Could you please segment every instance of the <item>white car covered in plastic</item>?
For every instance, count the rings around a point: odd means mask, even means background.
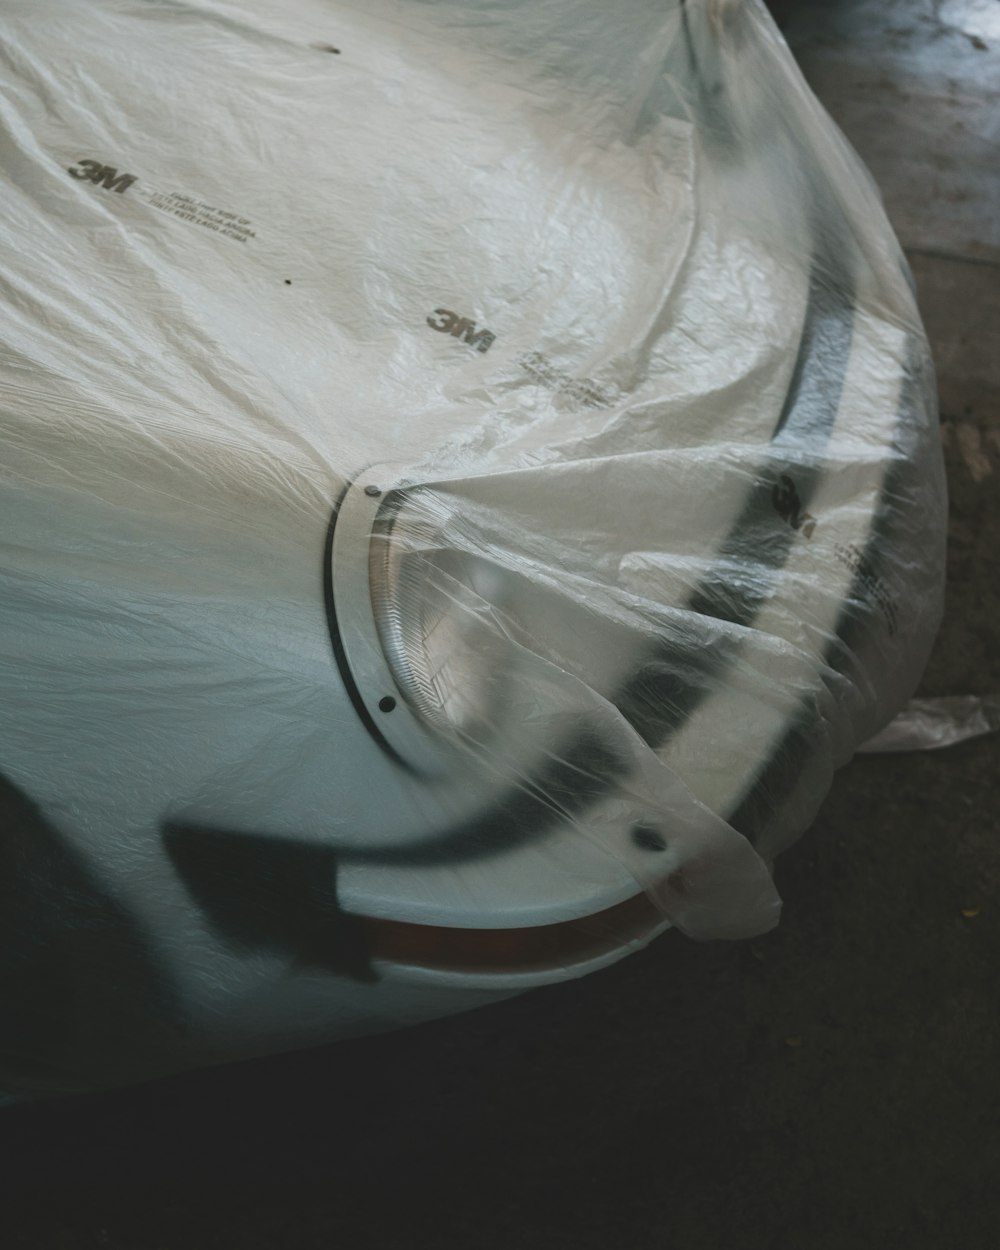
[[[0,15],[3,285],[0,357],[0,1082],[13,1092],[79,1089],[398,1025],[473,1006],[611,962],[671,925],[698,937],[755,935],[778,920],[769,861],[810,823],[838,765],[893,715],[915,687],[940,616],[945,503],[931,370],[903,259],[866,173],[810,93],[757,0],[439,0],[76,0],[8,0]]]

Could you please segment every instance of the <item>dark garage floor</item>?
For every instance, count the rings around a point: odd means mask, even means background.
[[[778,932],[748,945],[698,945],[672,934],[616,968],[493,1008],[404,1033],[186,1077],[97,1099],[9,1111],[0,1122],[4,1250],[284,1250],[506,1247],[710,1250],[996,1250],[1000,1238],[1000,739],[983,739],[933,754],[859,758],[839,775],[820,821],[777,867],[786,910]],[[1000,0],[784,0],[773,7],[816,90],[870,164],[912,261],[940,370],[944,444],[953,496],[948,616],[923,686],[927,695],[1000,692],[1000,490]]]

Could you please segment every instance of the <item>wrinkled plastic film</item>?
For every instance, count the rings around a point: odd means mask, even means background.
[[[430,630],[409,640],[418,662],[431,650],[427,640],[448,617],[447,647],[436,670],[413,683],[422,712],[461,753],[461,767],[468,776],[485,767],[492,784],[529,802],[485,854],[500,855],[505,842],[539,841],[565,828],[616,856],[674,925],[699,937],[744,936],[770,928],[777,920],[777,899],[770,876],[745,839],[692,794],[678,774],[657,756],[621,709],[649,696],[644,670],[671,625],[642,619],[628,601],[620,607],[597,600],[590,582],[570,588],[555,568],[528,577],[524,560],[513,560],[507,570],[497,563],[497,547],[489,548],[491,576],[484,575],[485,556],[477,552],[474,565],[456,559],[461,539],[451,531],[446,550],[450,567],[443,569],[437,544],[405,553],[415,562],[405,620],[422,622],[422,605],[433,599]],[[478,849],[473,837],[465,852],[475,858]],[[434,531],[428,523],[417,530],[424,535]],[[529,817],[530,797],[535,796],[535,812]],[[458,646],[457,634],[472,641]]]
[[[671,925],[698,938],[751,936],[776,924],[780,905],[767,866],[813,820],[836,768],[890,721],[914,691],[940,618],[945,504],[932,370],[903,259],[866,173],[809,92],[762,5],[718,0],[512,3],[195,3],[179,9],[89,0],[67,11],[15,0],[0,20],[10,57],[0,133],[7,154],[2,225],[9,293],[1,334],[0,749],[10,901],[0,925],[0,959],[14,968],[0,1010],[0,1045],[13,1089],[77,1088],[386,1028],[475,1005],[610,963]],[[75,65],[72,91],[55,67]]]
[[[964,741],[994,734],[1000,731],[1000,699],[996,696],[971,696],[951,696],[911,700],[885,728],[858,748],[859,753],[874,754],[932,750],[941,749]]]

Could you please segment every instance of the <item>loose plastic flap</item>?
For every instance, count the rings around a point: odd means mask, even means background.
[[[1000,731],[1000,696],[946,696],[937,698],[911,700],[885,728],[859,747],[859,753],[890,753],[935,750]]]

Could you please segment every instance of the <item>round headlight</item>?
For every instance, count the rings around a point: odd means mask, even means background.
[[[426,499],[400,491],[379,514],[373,531],[370,552],[371,599],[379,639],[396,680],[407,702],[428,724],[460,735],[464,739],[483,742],[503,716],[504,684],[498,677],[496,664],[504,662],[502,636],[508,625],[501,616],[512,587],[501,568],[488,560],[449,547]]]

